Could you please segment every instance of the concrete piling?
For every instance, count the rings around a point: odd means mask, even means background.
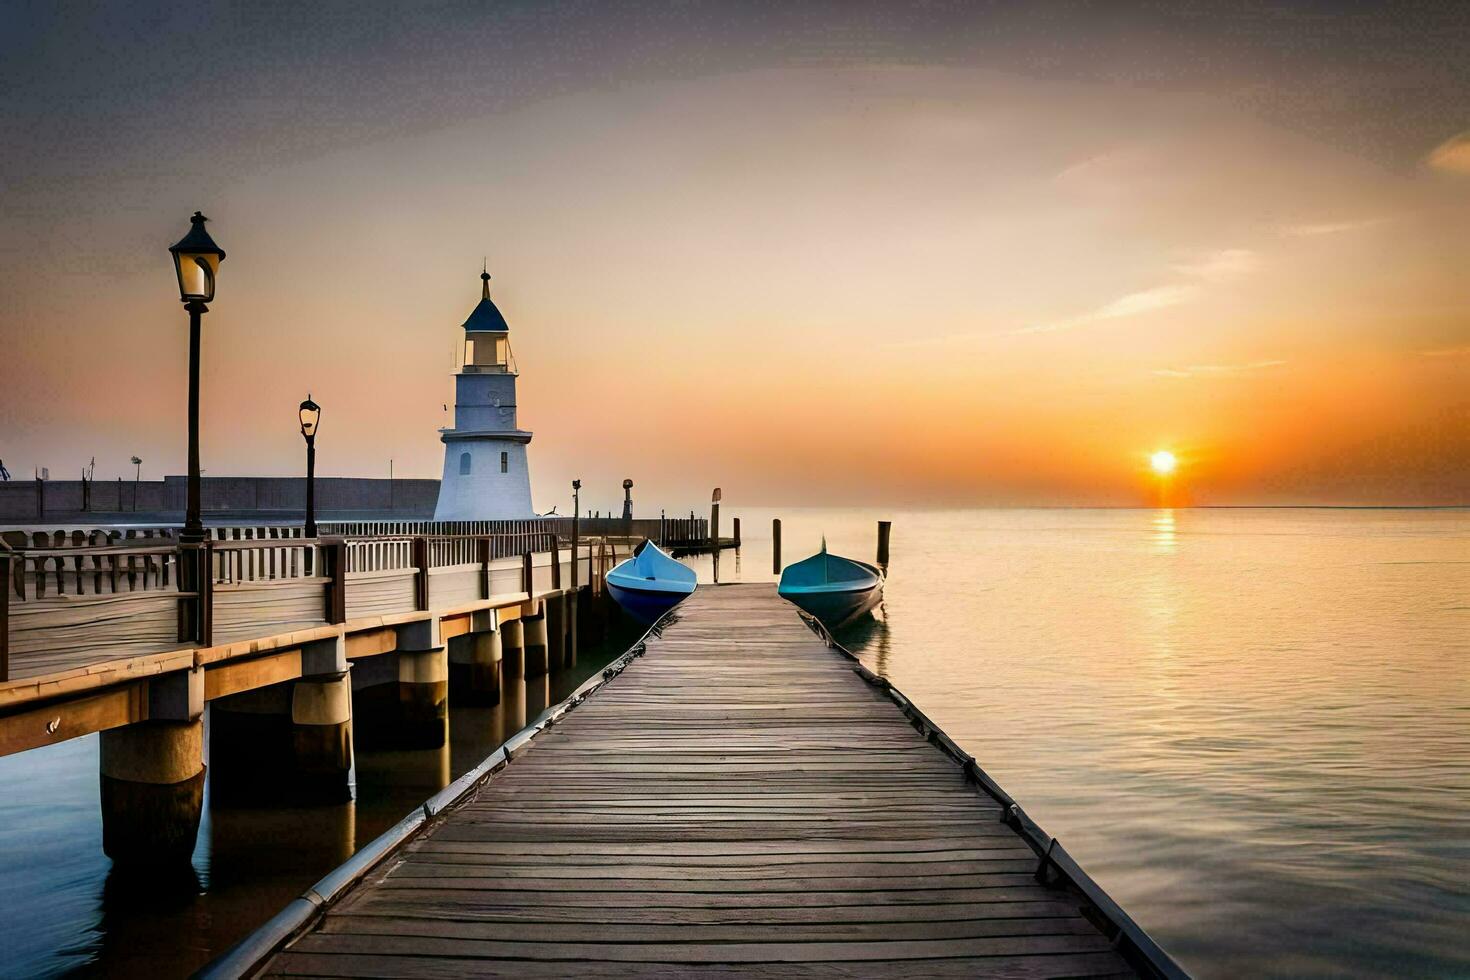
[[[525,663],[524,652],[524,628],[521,620],[516,619],[503,622],[500,627],[502,654],[502,676],[517,678],[524,676]]]
[[[524,676],[528,678],[543,676],[548,672],[548,619],[547,603],[543,601],[539,606],[538,612],[531,616],[522,616],[524,630]]]
[[[205,769],[203,761],[203,717],[188,721],[148,721],[100,732],[100,786],[104,852],[118,865],[147,870],[189,862],[195,847],[202,809]]]
[[[337,803],[352,798],[353,732],[352,681],[340,636],[305,645],[301,651],[302,678],[217,698],[211,703],[210,742],[214,798],[234,804]]]
[[[399,650],[398,655],[398,694],[399,716],[395,742],[403,748],[436,748],[443,745],[447,736],[448,704],[448,659],[446,647],[441,646],[424,650]]]
[[[565,593],[548,597],[545,601],[545,622],[547,637],[547,659],[549,671],[560,671],[566,667],[566,655],[567,605]]]
[[[352,798],[351,773],[353,762],[353,743],[350,678],[347,670],[337,674],[303,678],[293,684],[290,715],[292,738],[293,769],[289,781],[295,784],[295,798],[332,802],[342,802]]]
[[[118,864],[146,869],[189,862],[195,845],[202,809],[205,770],[203,749],[204,673],[199,667],[153,680],[147,689],[149,720],[100,732],[99,770],[104,852]]]
[[[449,648],[450,693],[452,702],[474,705],[492,705],[500,703],[502,682],[502,634],[495,626],[495,614],[493,610],[484,610],[474,614],[474,632],[451,641]]]

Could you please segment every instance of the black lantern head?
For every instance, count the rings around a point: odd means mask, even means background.
[[[191,229],[183,238],[169,249],[173,256],[182,301],[186,303],[197,302],[209,302],[213,300],[218,269],[225,255],[205,229],[204,224],[208,219],[197,210],[191,218]]]
[[[317,433],[321,409],[309,396],[299,405],[299,417],[301,432],[308,442],[312,441]]]

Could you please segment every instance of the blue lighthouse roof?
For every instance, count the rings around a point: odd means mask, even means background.
[[[487,271],[482,273],[482,298],[462,326],[466,331],[483,332],[508,332],[508,325],[501,313],[489,297],[489,288],[490,276]]]

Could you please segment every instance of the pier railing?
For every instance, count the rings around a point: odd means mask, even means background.
[[[7,532],[0,539],[0,682],[14,678],[13,657],[25,676],[191,645],[206,646],[249,638],[267,627],[276,632],[344,622],[351,618],[453,606],[507,594],[534,593],[568,587],[573,580],[593,587],[616,551],[594,535],[581,540],[573,573],[570,549],[546,523],[537,521],[496,534],[377,534],[304,538],[298,528],[216,528],[201,544],[184,544],[162,529],[58,532]]]

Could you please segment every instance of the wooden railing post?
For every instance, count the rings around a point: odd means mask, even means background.
[[[413,538],[412,552],[414,565],[416,569],[415,586],[415,601],[417,610],[423,611],[429,609],[429,567],[428,544],[427,538],[423,536],[417,536]]]
[[[326,622],[333,625],[345,622],[347,547],[345,540],[341,538],[328,538],[321,541],[321,554],[322,574],[330,578],[326,586],[325,608],[324,612]]]
[[[480,564],[480,591],[482,599],[489,599],[491,595],[491,578],[490,574],[491,552],[491,546],[492,542],[490,536],[479,537],[477,544],[477,559]]]
[[[12,562],[11,555],[7,553],[0,553],[0,682],[7,681],[9,677],[9,616],[10,594],[12,587]]]
[[[528,595],[534,595],[533,562],[532,554],[529,550],[523,553],[522,565],[523,563],[522,574],[524,590]]]
[[[553,536],[551,543],[552,566],[551,577],[552,580],[551,585],[554,590],[561,590],[561,577],[559,542]]]
[[[212,630],[213,582],[213,558],[214,540],[208,538],[197,548],[196,559],[198,590],[197,635],[195,639],[198,645],[206,647],[213,645]]]

